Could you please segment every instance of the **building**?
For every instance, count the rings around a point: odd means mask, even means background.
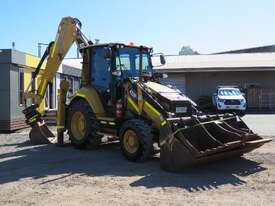
[[[243,49],[233,50],[226,51],[215,53],[216,54],[225,54],[242,53],[268,53],[275,52],[275,45],[266,45],[268,46],[263,46],[247,48]]]
[[[201,96],[211,96],[218,85],[236,85],[242,88],[246,95],[248,103],[248,109],[253,110],[275,110],[275,52],[257,53],[230,53],[226,53],[209,55],[182,55],[184,56],[174,55],[166,56],[166,64],[163,66],[155,68],[159,72],[163,72],[168,74],[168,78],[163,81],[165,82],[177,86],[180,90],[192,99],[196,101]]]
[[[22,128],[26,126],[24,116],[22,113],[23,107],[23,95],[24,91],[30,83],[33,73],[40,59],[36,56],[19,51],[10,49],[0,49],[0,119],[0,130],[13,130]],[[57,93],[61,79],[67,79],[70,83],[69,95],[73,94],[79,87],[80,83],[80,70],[76,68],[71,66],[71,59],[69,59],[64,61],[59,68],[57,73],[53,81],[48,87],[44,100],[41,105],[39,109],[42,113],[48,110],[52,109],[56,109],[57,101]],[[32,84],[32,88],[36,88],[39,82],[39,75],[37,81]],[[42,64],[42,73],[46,64]]]
[[[218,85],[236,85],[243,89],[246,94],[248,105],[248,109],[253,110],[275,111],[275,45],[260,47],[238,50],[233,50],[214,54],[204,55],[166,55],[166,65],[155,67],[156,72],[168,73],[168,78],[163,80],[164,83],[170,84],[175,86],[192,99],[196,101],[201,96],[211,96]],[[23,105],[23,92],[29,84],[33,73],[40,59],[36,56],[15,50],[9,49],[1,49],[0,54],[0,130],[13,130],[22,128],[26,126],[24,117],[22,113]],[[53,81],[49,86],[44,100],[39,109],[42,112],[56,109],[57,101],[57,97],[60,81],[65,78],[70,84],[70,88],[68,94],[69,97],[80,87],[81,65],[82,59],[64,59]],[[37,79],[31,86],[36,89],[39,80],[39,75]],[[44,66],[46,65],[42,65],[42,73]]]
[[[163,80],[164,83],[170,84],[175,86],[192,99],[196,101],[201,96],[210,96],[214,93],[215,89],[218,85],[235,85],[240,87],[246,94],[248,105],[248,109],[254,111],[258,110],[275,111],[275,45],[259,47],[239,50],[232,50],[228,52],[223,52],[219,54],[199,55],[166,55],[166,64],[163,66],[155,67],[156,72],[168,73],[168,78]],[[67,65],[68,67],[77,69],[80,76],[81,63],[82,59],[67,59],[62,63]],[[153,58],[153,65],[154,61],[158,66],[158,59]]]

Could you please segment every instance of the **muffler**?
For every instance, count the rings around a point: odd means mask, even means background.
[[[168,119],[166,129],[167,138],[161,143],[160,162],[162,168],[169,171],[179,171],[186,167],[227,158],[234,156],[240,156],[245,153],[249,152],[263,145],[263,144],[272,141],[268,138],[263,138],[252,132],[248,127],[241,119],[240,117],[228,114],[229,115],[196,116],[181,118]],[[161,132],[165,130],[162,128]]]

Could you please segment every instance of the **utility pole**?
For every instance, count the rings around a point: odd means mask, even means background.
[[[96,45],[99,44],[100,40],[101,39],[95,39],[95,43]]]
[[[42,43],[38,43],[38,57],[41,57],[41,52],[42,46],[48,46],[48,44]]]

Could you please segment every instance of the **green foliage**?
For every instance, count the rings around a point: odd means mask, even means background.
[[[179,55],[198,55],[199,53],[191,48],[190,46],[182,46],[181,50],[179,51]]]

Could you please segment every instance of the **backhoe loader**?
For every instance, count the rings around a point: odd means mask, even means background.
[[[24,112],[27,123],[31,126],[30,141],[35,144],[52,143],[50,137],[54,136],[45,124],[38,109],[44,97],[47,86],[52,80],[71,45],[76,42],[83,58],[80,90],[75,93],[68,104],[66,104],[66,96],[69,86],[68,82],[62,81],[59,89],[57,116],[57,144],[63,144],[63,133],[67,131],[70,141],[76,148],[97,147],[102,143],[103,138],[107,136],[112,140],[119,140],[122,153],[128,161],[141,162],[147,160],[154,152],[156,144],[160,150],[160,164],[163,169],[170,171],[177,171],[183,169],[184,167],[234,156],[239,156],[256,148],[272,140],[262,138],[250,130],[240,117],[230,114],[220,114],[206,115],[199,111],[190,99],[176,89],[160,83],[162,76],[154,72],[151,59],[152,55],[152,48],[118,43],[94,44],[81,33],[81,22],[75,18],[66,17],[61,20],[55,41],[50,43],[37,68],[33,78],[34,82],[37,74],[41,74],[41,80],[37,91],[32,91],[28,88],[25,93],[25,107]],[[46,67],[43,71],[39,69],[47,57]],[[159,55],[160,64],[166,63],[163,55]]]

